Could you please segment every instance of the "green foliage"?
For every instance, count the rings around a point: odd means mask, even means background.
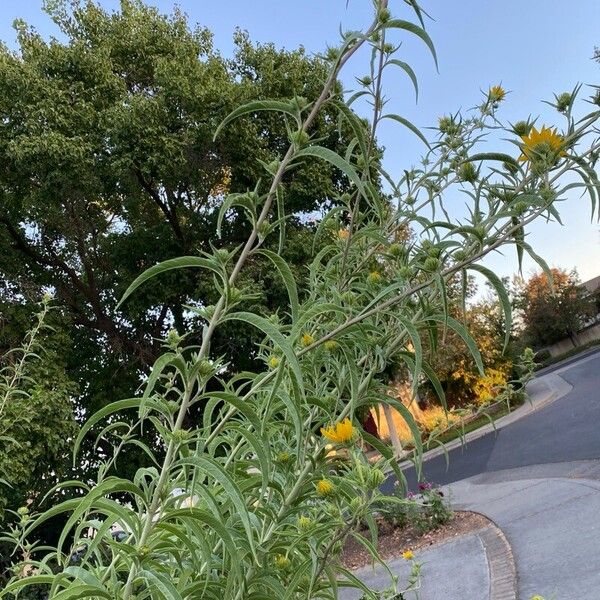
[[[577,333],[589,318],[594,315],[595,307],[586,290],[580,283],[577,273],[553,268],[549,274],[543,272],[532,275],[528,281],[517,282],[515,293],[516,305],[521,312],[524,327],[522,333],[523,343],[539,348],[569,337],[576,343]]]
[[[115,14],[92,2],[47,2],[47,12],[60,28],[60,37],[49,41],[22,22],[17,23],[19,51],[0,46],[0,147],[2,199],[0,203],[0,310],[9,322],[17,318],[23,297],[32,303],[47,286],[54,291],[62,327],[72,342],[62,350],[71,377],[79,384],[79,413],[90,415],[117,397],[131,394],[161,353],[160,340],[171,327],[190,332],[188,342],[197,344],[203,320],[186,306],[218,302],[211,273],[198,270],[175,271],[143,288],[118,311],[115,305],[131,281],[149,266],[166,259],[209,251],[224,196],[232,192],[262,200],[268,185],[263,165],[273,161],[294,132],[294,120],[261,111],[232,122],[213,140],[218,125],[237,105],[266,98],[280,104],[300,107],[316,100],[329,71],[323,60],[307,56],[303,50],[281,51],[270,45],[253,45],[245,33],[237,32],[235,57],[226,61],[213,47],[209,30],[190,27],[181,11],[167,16],[137,0],[124,0]],[[300,215],[321,209],[348,186],[346,175],[316,157],[306,156],[287,176],[279,207],[288,221],[283,256],[297,280],[302,282],[312,243],[311,228]],[[254,292],[243,306],[269,316],[286,301],[287,288],[268,256],[256,254],[240,279],[238,287]],[[239,324],[217,330],[212,341],[214,351],[227,357],[227,368],[232,372],[256,367],[255,344],[261,340],[253,328]],[[349,138],[347,121],[337,125],[337,110],[329,103],[312,122],[311,135],[330,151],[342,152]],[[241,207],[232,205],[222,216],[220,247],[232,250],[245,240],[251,229]],[[138,459],[132,456],[123,466],[131,465],[134,473]],[[277,250],[278,244],[269,238],[266,249]],[[331,91],[341,91],[336,82]]]
[[[194,339],[174,331],[164,338],[164,352],[157,358],[140,394],[112,403],[91,416],[76,445],[89,435],[92,445],[112,444],[112,451],[100,463],[95,480],[64,483],[77,494],[38,513],[24,513],[5,537],[14,541],[16,554],[36,575],[13,578],[0,598],[37,584],[46,585],[50,598],[189,599],[198,597],[233,600],[271,595],[285,599],[336,598],[339,587],[358,587],[370,597],[376,596],[339,564],[339,553],[346,537],[352,535],[378,559],[372,507],[380,501],[385,468],[399,469],[393,454],[361,429],[357,417],[371,405],[388,404],[402,413],[414,435],[412,459],[419,468],[422,448],[419,432],[407,408],[390,396],[390,372],[412,371],[415,389],[426,376],[439,383],[419,340],[427,335],[433,348],[452,330],[463,342],[481,372],[483,358],[466,326],[449,311],[448,289],[452,280],[487,254],[510,244],[537,257],[524,240],[524,229],[538,217],[554,218],[556,199],[574,184],[563,184],[565,173],[582,174],[582,186],[594,203],[597,191],[589,173],[598,141],[584,135],[600,115],[592,113],[576,124],[568,112],[563,139],[592,144],[544,163],[546,171],[506,160],[490,169],[475,148],[485,134],[502,126],[497,111],[502,94],[488,95],[472,116],[447,120],[419,168],[408,169],[398,182],[383,170],[375,141],[382,114],[385,59],[395,53],[394,34],[415,35],[432,47],[421,26],[391,17],[384,2],[376,4],[373,23],[362,32],[343,33],[339,47],[328,50],[329,70],[320,91],[279,106],[280,97],[258,98],[280,112],[264,111],[261,103],[239,119],[251,127],[262,115],[261,137],[277,130],[293,109],[297,127],[270,156],[258,149],[244,154],[244,168],[259,171],[262,179],[247,186],[251,193],[231,187],[213,202],[241,206],[240,216],[228,225],[248,235],[239,245],[198,245],[182,259],[163,262],[135,281],[137,271],[116,286],[121,294],[134,291],[123,304],[124,308],[177,279],[183,289],[191,254],[209,292],[194,303],[186,300],[201,331]],[[279,202],[290,195],[298,167],[307,161],[321,170],[333,165],[346,185],[332,193],[333,208],[318,229],[319,241],[305,278],[293,286],[290,266],[261,252],[289,239],[284,217],[299,208]],[[370,87],[360,90],[375,108],[369,127],[358,127],[338,93],[338,72],[360,50],[371,51]],[[260,257],[283,283],[278,313],[267,315],[255,303],[255,291],[246,275]],[[237,344],[242,326],[255,330],[251,369],[236,372],[218,340],[226,337]],[[351,129],[353,139],[338,149],[325,147],[316,132],[328,110]],[[455,223],[446,212],[446,198],[454,189],[465,191],[471,213],[465,223]],[[54,547],[38,547],[35,534],[58,515],[67,521]],[[143,451],[146,461],[131,477],[117,469],[130,446]],[[369,464],[359,442],[362,438],[380,449],[385,457],[376,465]],[[165,142],[165,164],[176,165],[166,136],[148,140],[158,157]],[[455,173],[470,157],[477,162],[477,179],[462,180]],[[121,42],[151,46],[143,19],[135,24],[141,31]],[[97,14],[106,27],[124,26],[119,17],[104,19],[101,11],[87,8],[86,19]],[[135,2],[124,2],[124,14],[153,16]],[[218,141],[240,133],[231,118],[221,129]],[[358,533],[362,521],[371,528],[371,540]],[[135,99],[143,108],[161,93]],[[420,230],[418,242],[405,234],[411,228]],[[431,499],[434,521],[444,516]],[[112,527],[121,529],[123,541],[113,540]],[[382,193],[382,179],[390,183],[390,193]],[[150,444],[139,433],[153,431]],[[544,193],[550,180],[554,193]],[[124,198],[135,197],[135,187]]]
[[[32,510],[40,506],[45,494],[59,481],[64,480],[69,471],[70,455],[76,428],[73,412],[72,397],[77,391],[73,383],[67,378],[61,353],[65,346],[64,334],[50,326],[53,314],[49,306],[50,297],[45,297],[33,319],[29,313],[29,330],[20,346],[10,339],[10,327],[3,331],[3,342],[15,344],[0,357],[0,506],[3,526],[13,521],[11,515],[5,513],[5,509],[30,506]],[[0,538],[0,584],[5,580],[11,560],[11,546]]]
[[[449,500],[437,486],[424,482],[419,485],[419,493],[415,495],[409,492],[407,496],[400,486],[396,486],[394,494],[386,498],[380,510],[383,519],[395,527],[414,527],[418,532],[423,533],[436,529],[450,521],[453,515],[450,505]]]
[[[48,304],[44,303],[35,317],[35,323],[27,334],[22,346],[10,349],[1,357],[0,386],[0,476],[5,484],[0,489],[0,507],[21,505],[39,500],[39,495],[45,493],[54,483],[65,475],[65,458],[69,455],[76,430],[71,399],[76,389],[65,373],[65,366],[60,356],[64,343],[61,333],[51,329],[49,325]]]

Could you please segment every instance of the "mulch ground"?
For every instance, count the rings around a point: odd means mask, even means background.
[[[480,514],[467,511],[456,511],[452,519],[446,524],[436,529],[423,534],[413,527],[409,526],[398,528],[387,523],[382,519],[377,520],[379,528],[378,543],[378,549],[382,558],[386,560],[398,557],[404,551],[409,549],[415,551],[439,544],[448,540],[486,527],[490,522]],[[342,553],[342,563],[346,568],[355,569],[372,564],[372,558],[368,551],[357,541],[353,538],[348,538]],[[361,533],[367,538],[371,539],[367,530]]]

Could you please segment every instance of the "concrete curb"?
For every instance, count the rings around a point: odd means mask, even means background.
[[[489,594],[489,600],[517,600],[517,582],[516,567],[512,549],[506,537],[500,528],[486,517],[491,524],[481,530],[478,534],[484,548],[488,564],[490,585]]]

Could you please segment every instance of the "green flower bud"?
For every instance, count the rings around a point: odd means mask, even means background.
[[[278,569],[283,570],[287,570],[291,565],[290,559],[281,554],[278,554],[275,559],[275,563]]]
[[[449,135],[455,135],[459,133],[461,129],[461,125],[455,122],[454,118],[450,116],[443,116],[438,119],[438,128],[440,132]]]
[[[378,468],[374,468],[371,472],[369,478],[369,483],[372,489],[376,489],[382,484],[385,479],[385,474],[382,470]]]
[[[371,284],[375,284],[380,282],[382,277],[380,273],[377,271],[373,271],[369,274],[368,278],[368,282]]]
[[[277,172],[280,166],[280,160],[278,159],[274,159],[274,160],[267,164],[266,167],[267,171],[274,176]]]
[[[364,86],[367,87],[372,84],[372,78],[369,76],[365,76],[359,79],[359,83]]]
[[[460,180],[464,182],[473,183],[477,180],[478,176],[478,172],[472,162],[466,162],[461,165],[458,171],[458,176]]]
[[[233,287],[229,289],[229,300],[230,304],[233,304],[239,302],[243,297],[243,291],[235,287]]]
[[[301,111],[308,106],[308,101],[305,97],[301,96],[295,96],[292,100],[292,102],[297,109]]]
[[[176,350],[180,343],[182,338],[178,333],[176,329],[173,328],[168,331],[166,338],[166,344],[171,350]]]
[[[213,305],[209,305],[207,306],[202,308],[198,311],[201,316],[207,320],[210,321],[213,317],[215,313],[216,307]]]
[[[330,48],[327,48],[325,56],[327,60],[333,62],[337,61],[340,52],[338,48],[332,47],[328,47]]]
[[[353,497],[349,504],[349,509],[352,515],[356,515],[360,512],[363,507],[363,500],[359,497]]]
[[[229,250],[225,249],[222,248],[215,251],[215,258],[222,264],[226,263],[230,256]]]
[[[379,10],[378,18],[381,23],[385,23],[388,22],[391,17],[391,14],[388,8],[383,8]]]
[[[271,230],[271,226],[267,221],[263,221],[259,226],[258,231],[258,235],[260,240],[264,240],[269,234]]]
[[[423,266],[423,270],[430,272],[435,272],[433,271],[439,270],[438,269],[440,265],[440,261],[436,258],[432,257],[429,257],[424,261]]]
[[[191,438],[192,434],[191,431],[183,429],[177,429],[172,433],[173,439],[176,443],[183,444],[187,443]]]
[[[405,279],[409,279],[411,278],[413,274],[413,270],[412,268],[408,266],[404,266],[398,270],[398,274],[400,278]]]
[[[204,378],[209,377],[214,371],[214,366],[208,360],[202,359],[198,366],[198,373]]]
[[[299,131],[292,132],[290,138],[293,144],[298,147],[303,147],[309,142],[310,138],[309,134],[303,130],[297,130]]]
[[[297,526],[298,525],[299,530],[307,530],[311,528],[313,523],[311,519],[308,517],[303,515],[298,518]]]
[[[281,464],[284,465],[290,464],[293,460],[293,456],[287,451],[281,451],[277,456],[276,461]]]
[[[458,136],[448,136],[445,141],[449,148],[456,151],[457,150],[462,147],[464,142],[463,141],[462,137]]]
[[[513,132],[518,136],[527,136],[531,132],[532,124],[527,121],[519,121],[513,125]]]
[[[356,300],[356,297],[354,293],[350,291],[349,291],[342,293],[342,299],[345,304],[350,306],[354,304]]]
[[[23,517],[28,515],[29,513],[29,508],[26,506],[22,506],[18,508],[17,513],[19,516]]]
[[[514,213],[519,216],[522,215],[526,212],[528,208],[528,204],[523,201],[519,201],[514,204],[513,209]]]
[[[556,197],[556,191],[550,186],[544,185],[540,188],[539,193],[542,199],[546,202],[552,202]]]
[[[570,106],[572,102],[573,98],[571,93],[565,92],[556,97],[556,107],[559,113],[566,113]]]
[[[400,258],[404,256],[406,251],[404,247],[400,244],[396,243],[394,243],[389,246],[388,251],[392,256],[396,258]]]

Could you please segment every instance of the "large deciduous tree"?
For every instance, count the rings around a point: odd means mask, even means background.
[[[287,144],[289,132],[284,117],[263,112],[238,120],[213,142],[216,127],[233,108],[252,99],[296,97],[296,102],[314,101],[328,72],[322,59],[305,56],[304,50],[281,51],[270,45],[253,45],[243,32],[236,33],[236,52],[229,61],[214,50],[209,30],[190,27],[180,11],[166,16],[136,0],[122,0],[119,12],[110,13],[91,1],[46,3],[48,13],[60,29],[60,38],[47,40],[23,22],[16,22],[19,49],[0,48],[0,279],[0,309],[7,320],[18,305],[37,300],[45,287],[53,289],[72,343],[66,354],[69,371],[79,383],[84,412],[93,412],[108,401],[129,392],[160,352],[160,341],[170,327],[194,331],[194,314],[185,308],[191,297],[209,305],[216,297],[212,278],[196,271],[179,271],[148,287],[118,311],[115,306],[124,289],[138,274],[161,259],[210,250],[208,239],[214,236],[218,209],[226,192],[247,192],[267,171],[261,172]],[[307,219],[300,217],[322,208],[346,188],[346,178],[333,167],[307,157],[300,167],[286,175],[286,214],[291,215],[284,254],[299,278],[311,244],[307,240]],[[243,284],[256,292],[253,304],[265,312],[275,311],[285,290],[267,262],[253,259]],[[222,331],[213,341],[215,349],[241,370],[252,363],[253,330],[238,327]],[[325,109],[315,123],[315,134],[323,145],[338,151],[348,136],[338,129],[333,109]],[[245,239],[248,226],[231,210],[222,229],[223,245],[233,247]]]
[[[551,344],[568,337],[577,345],[577,333],[583,326],[586,320],[592,314],[592,305],[585,288],[581,285],[576,271],[568,272],[562,269],[552,268],[551,273],[551,279],[546,272],[537,273],[519,285],[516,296],[517,300],[517,305],[521,310],[523,325],[523,338],[526,343],[538,348]]]

